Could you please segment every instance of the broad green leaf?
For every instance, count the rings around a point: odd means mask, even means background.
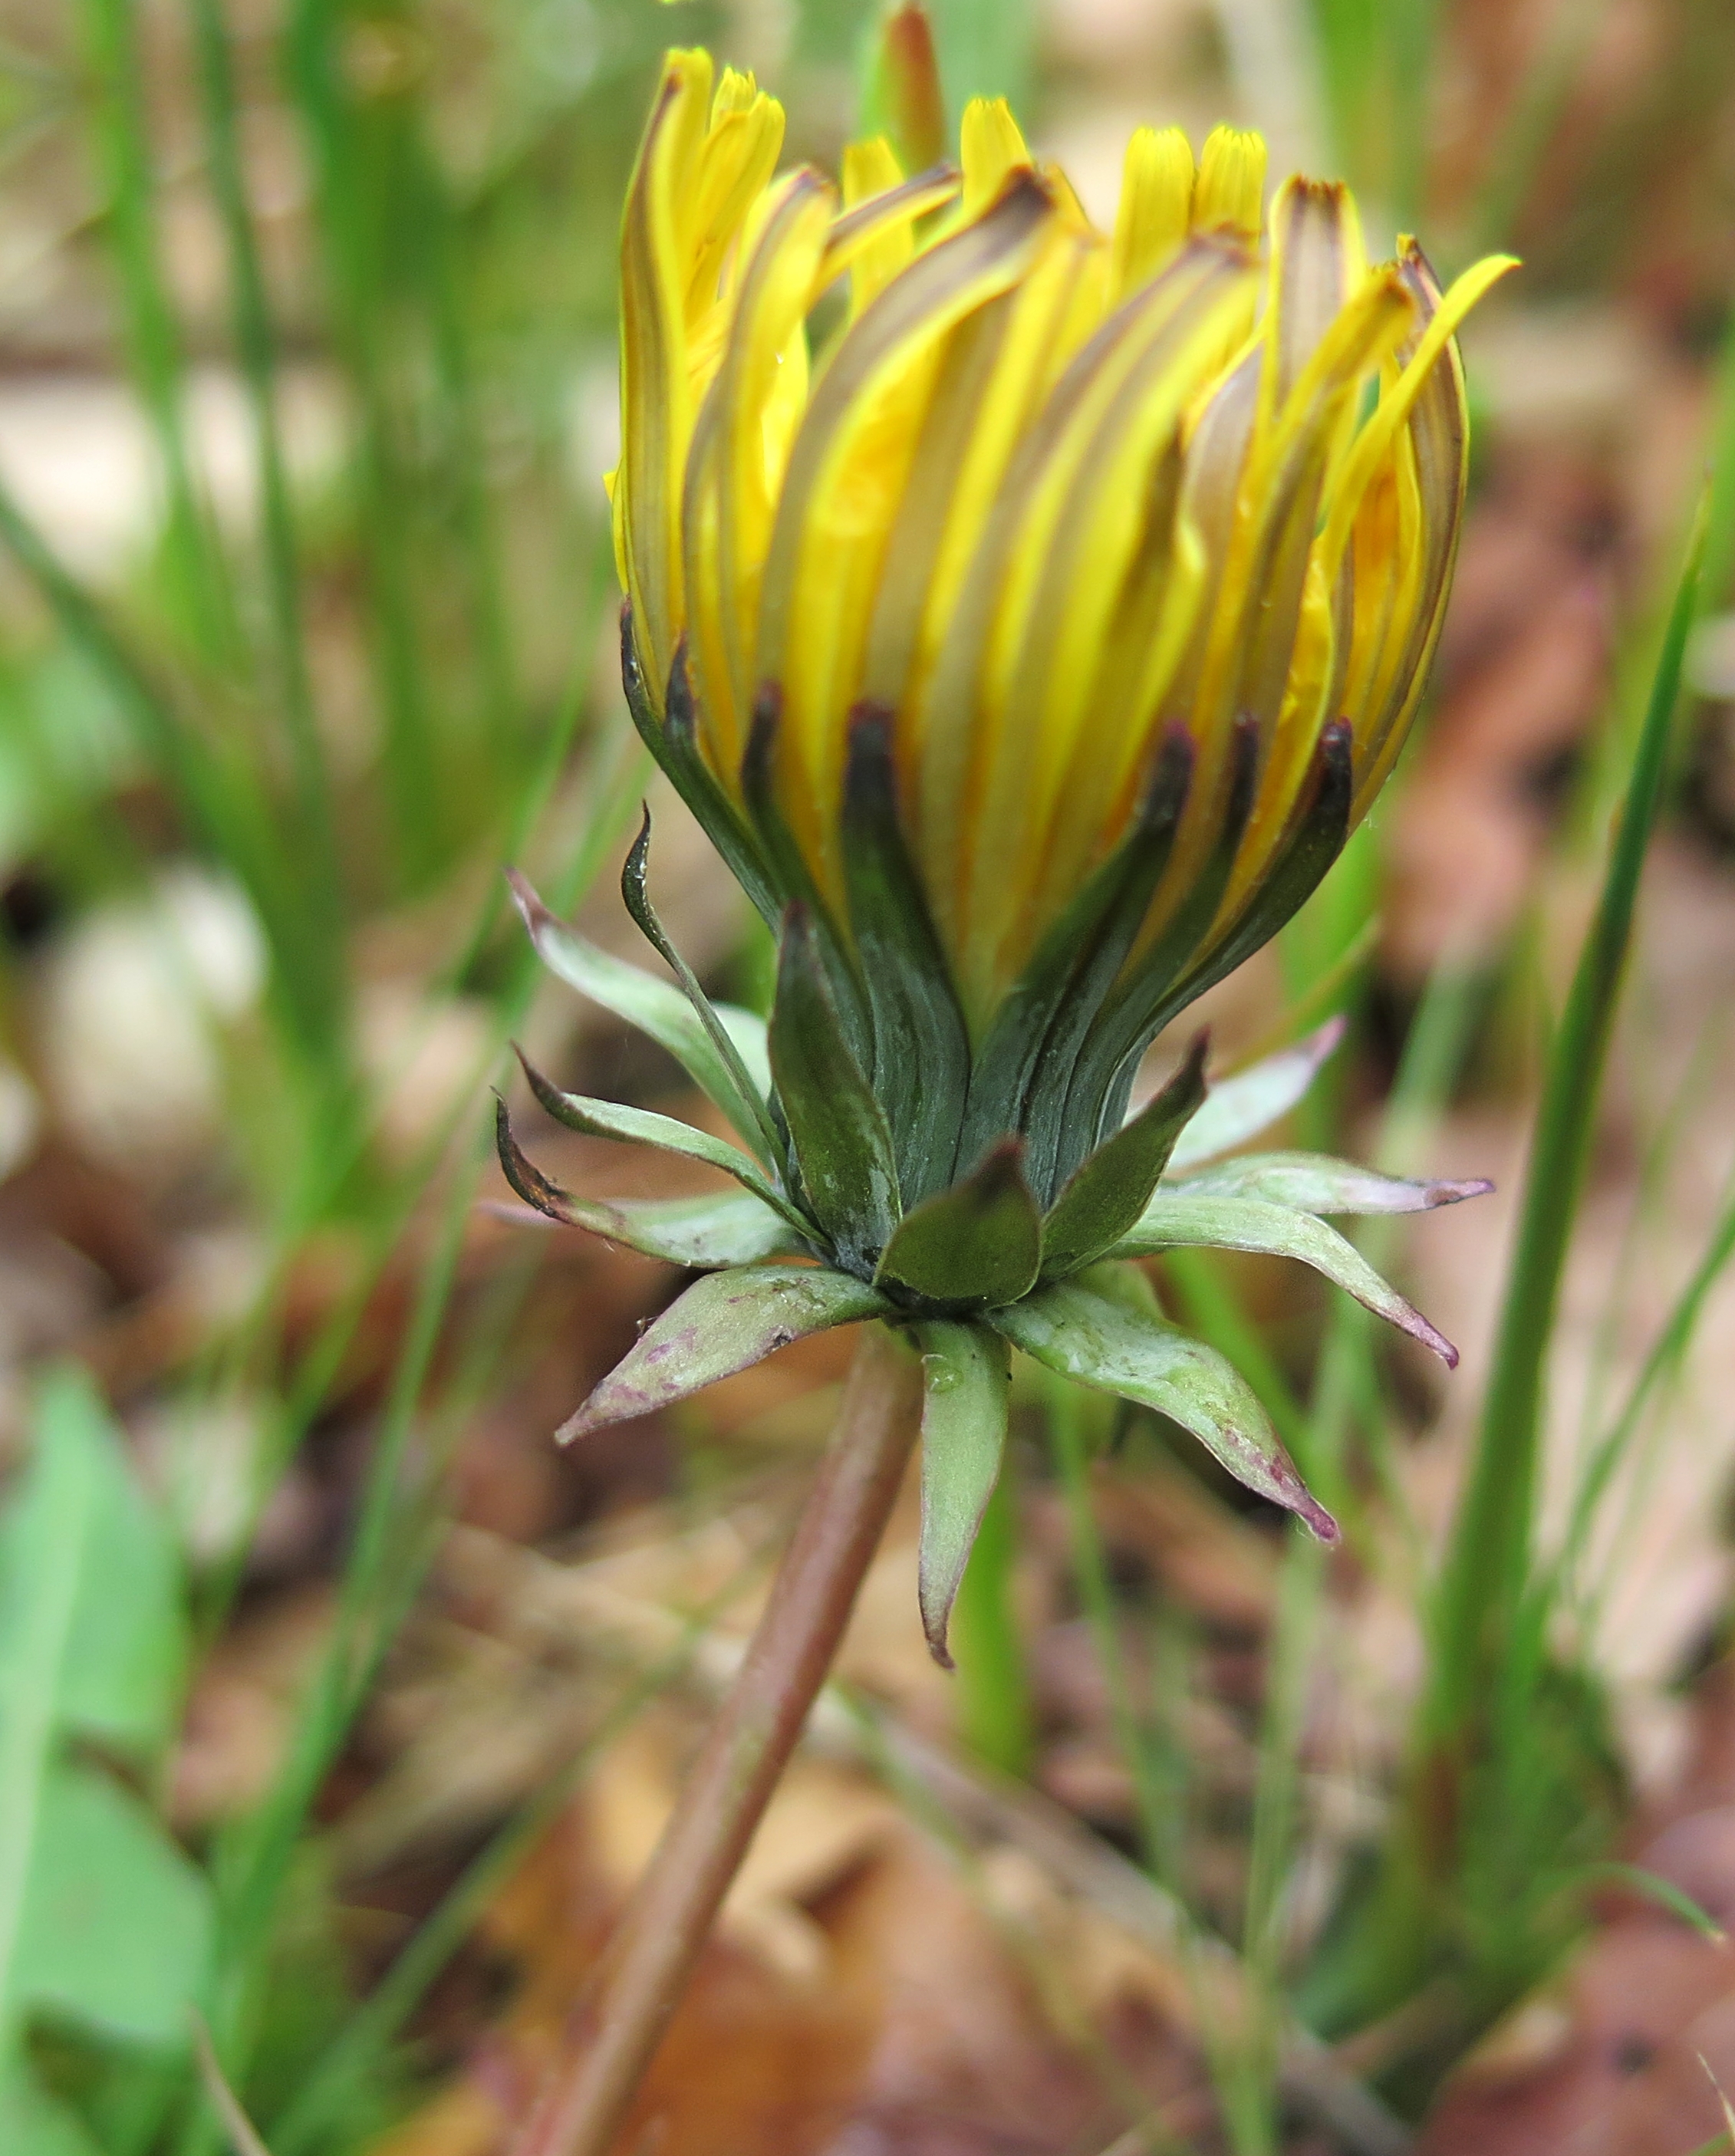
[[[519,1059],[534,1096],[547,1112],[567,1127],[585,1135],[649,1145],[697,1160],[726,1173],[800,1232],[808,1226],[793,1204],[778,1192],[752,1158],[733,1145],[685,1122],[658,1113],[594,1097],[565,1093],[529,1064],[519,1051]]]
[[[1494,1185],[1485,1178],[1414,1180],[1392,1178],[1327,1156],[1296,1151],[1244,1156],[1168,1185],[1175,1196],[1246,1198],[1317,1214],[1394,1214],[1427,1210],[1491,1193]]]
[[[892,1142],[885,1119],[843,1030],[809,909],[798,903],[787,911],[781,941],[778,983],[768,1036],[772,1068],[808,1201],[839,1257],[848,1263],[870,1263],[888,1241],[901,1210]]]
[[[1033,1358],[1088,1386],[1151,1406],[1191,1432],[1241,1484],[1301,1517],[1322,1541],[1336,1541],[1337,1525],[1307,1491],[1251,1389],[1223,1356],[1165,1321],[1152,1303],[1130,1292],[1121,1268],[1102,1268],[1040,1289],[1022,1302],[989,1314],[988,1322]]]
[[[1178,1141],[1168,1165],[1173,1175],[1240,1146],[1281,1118],[1300,1102],[1343,1036],[1344,1023],[1341,1017],[1332,1019],[1299,1042],[1210,1086],[1204,1102]]]
[[[769,1113],[767,1099],[771,1084],[765,1024],[756,1014],[741,1008],[714,1005],[665,928],[649,896],[647,877],[651,821],[646,807],[639,835],[629,850],[622,871],[622,896],[633,920],[674,973],[689,1004],[726,1070],[735,1099],[749,1120],[749,1126],[737,1124],[765,1162],[786,1168],[783,1143]],[[735,1110],[719,1101],[733,1117]]]
[[[653,1413],[755,1363],[798,1338],[829,1327],[889,1314],[891,1306],[873,1287],[850,1276],[820,1268],[767,1265],[714,1273],[700,1279],[647,1327],[635,1345],[556,1435],[562,1444],[608,1424]]]
[[[733,1067],[682,990],[600,949],[552,913],[524,877],[515,870],[507,872],[512,894],[537,955],[551,972],[597,1004],[644,1032],[673,1056],[726,1116],[747,1144],[757,1147],[762,1143],[767,1116],[762,1093],[756,1106],[751,1091],[743,1091],[743,1077],[751,1090],[754,1065],[768,1078],[762,1023],[751,1013],[723,1005],[716,1014],[737,1050]]]
[[[34,1997],[43,1881],[76,1864],[61,1830],[69,1814],[60,1753],[68,1735],[82,1735],[149,1757],[172,1727],[185,1643],[171,1540],[133,1477],[120,1441],[87,1375],[69,1368],[49,1374],[37,1394],[32,1461],[0,1535],[0,2058],[17,2040],[23,2012]],[[169,1847],[146,1823],[154,1860]]]
[[[43,2088],[21,2052],[0,2066],[0,2148],[8,2156],[103,2156],[103,2153],[80,2118],[59,2099]]]
[[[517,1145],[505,1102],[496,1106],[496,1148],[506,1178],[525,1202],[551,1219],[584,1229],[628,1248],[678,1265],[704,1270],[749,1264],[773,1255],[799,1254],[803,1244],[783,1218],[749,1190],[658,1202],[611,1201],[582,1198],[567,1192],[542,1173]]]
[[[38,1395],[34,1460],[18,1502],[0,1527],[0,1662],[9,1663],[32,1620],[37,1570],[47,1546],[67,1551],[75,1541],[78,1555],[56,1582],[74,1590],[54,1705],[55,1723],[125,1751],[149,1755],[169,1738],[177,1715],[187,1645],[174,1537],[141,1488],[105,1408],[86,1376],[71,1368],[49,1375]],[[85,1486],[77,1515],[59,1510],[76,1481]]]
[[[994,1304],[1011,1301],[1027,1292],[1036,1279],[1042,1226],[1039,1210],[1022,1171],[1022,1145],[1015,1137],[997,1144],[967,1179],[920,1204],[897,1225],[880,1260],[875,1279],[892,1281],[941,1304]]]
[[[953,1667],[947,1641],[950,1616],[972,1548],[1000,1471],[1007,1430],[1009,1361],[1004,1340],[973,1325],[937,1322],[921,1327],[924,1388],[921,1431],[921,1506],[918,1575],[920,1609],[931,1652],[943,1668]]]
[[[1382,1317],[1418,1339],[1451,1368],[1457,1364],[1457,1349],[1373,1269],[1353,1245],[1327,1223],[1308,1214],[1253,1199],[1187,1195],[1183,1186],[1161,1191],[1112,1255],[1121,1258],[1143,1256],[1172,1247],[1212,1247],[1291,1257],[1314,1268]]]
[[[1050,1279],[1074,1272],[1098,1259],[1134,1225],[1158,1185],[1184,1127],[1207,1096],[1203,1070],[1209,1041],[1204,1032],[1195,1037],[1180,1067],[1149,1103],[1080,1165],[1042,1224],[1042,1276]]]
[[[13,1968],[13,1995],[22,2005],[50,2010],[112,2037],[158,2046],[180,2046],[187,2038],[189,2009],[202,1985],[208,1958],[212,1919],[207,1881],[136,1798],[94,1768],[60,1765],[47,1775]]]

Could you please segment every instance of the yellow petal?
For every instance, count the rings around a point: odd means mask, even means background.
[[[1281,408],[1269,424],[1254,424],[1263,363],[1258,353],[1244,362],[1214,398],[1227,447],[1245,441],[1233,511],[1225,527],[1223,498],[1230,459],[1215,454],[1210,413],[1190,443],[1183,507],[1194,514],[1213,557],[1212,587],[1199,646],[1170,696],[1170,715],[1192,730],[1199,750],[1193,789],[1143,941],[1149,942],[1190,886],[1214,839],[1222,810],[1229,743],[1238,716],[1250,716],[1260,727],[1260,791],[1235,870],[1236,899],[1256,880],[1284,833],[1297,761],[1305,773],[1312,737],[1305,716],[1287,696],[1306,592],[1317,507],[1333,440],[1363,378],[1394,349],[1414,317],[1414,303],[1395,265],[1371,274],[1322,336]]]
[[[1267,151],[1264,139],[1255,132],[1219,125],[1208,136],[1201,153],[1192,208],[1193,228],[1201,232],[1225,227],[1248,239],[1257,239],[1260,230]]]
[[[759,673],[783,692],[778,782],[783,808],[824,890],[840,888],[836,833],[849,707],[857,699],[874,593],[945,338],[961,321],[1019,280],[1052,207],[1034,178],[1006,190],[987,216],[923,254],[846,335],[819,384],[789,461],[766,566],[759,619]]]
[[[1438,362],[1456,368],[1449,347],[1465,316],[1492,285],[1517,265],[1517,257],[1497,255],[1483,259],[1460,275],[1433,309],[1425,330],[1394,386],[1381,396],[1378,406],[1358,435],[1336,486],[1329,512],[1327,547],[1340,552],[1363,489],[1368,485],[1399,428],[1406,423]]]
[[[688,468],[682,517],[690,608],[690,649],[703,750],[725,784],[735,787],[757,672],[752,628],[790,446],[808,399],[804,319],[812,302],[835,204],[829,186],[814,172],[802,170],[778,182],[749,231],[720,367],[699,418]]]
[[[1256,275],[1243,250],[1200,241],[1122,307],[1081,355],[1052,394],[999,501],[975,572],[995,594],[976,668],[976,738],[960,874],[959,940],[967,998],[980,1011],[1028,948],[1034,893],[1045,865],[1045,841],[1063,778],[1090,716],[1102,645],[1143,531],[1148,472],[1221,349],[1228,317],[1250,314]]]
[[[1267,410],[1275,411],[1292,392],[1300,372],[1343,307],[1364,283],[1368,268],[1357,207],[1348,189],[1340,183],[1314,182],[1296,176],[1285,182],[1273,205],[1271,217],[1271,285],[1266,336],[1267,367],[1262,390]]]
[[[752,76],[726,69],[712,102],[710,123],[697,152],[695,168],[676,208],[688,262],[685,303],[690,333],[696,334],[719,300],[724,268],[751,212],[773,177],[782,146],[785,121],[781,105],[757,90]],[[693,382],[696,399],[708,383],[707,376]]]
[[[692,424],[685,308],[689,266],[682,248],[680,205],[704,135],[711,85],[711,62],[702,50],[668,54],[628,191],[622,239],[621,352],[624,484],[617,500],[618,540],[648,684],[659,705],[684,614],[679,522],[684,465]]]
[[[889,143],[881,137],[846,146],[843,170],[845,213],[834,225],[821,273],[825,282],[847,272],[851,277],[850,320],[855,320],[896,274],[907,266],[916,251],[914,223],[958,195],[960,176],[945,167],[906,181]]]
[[[1114,231],[1111,281],[1111,304],[1116,304],[1162,268],[1178,249],[1189,230],[1195,172],[1192,151],[1184,132],[1176,126],[1158,131],[1142,126],[1129,139],[1124,159],[1122,187]]]
[[[999,192],[1009,175],[1016,169],[1033,167],[1033,161],[1006,100],[973,99],[966,107],[961,127],[961,154],[964,178],[962,212],[966,218],[978,218]]]
[[[964,582],[994,511],[1006,470],[1049,389],[1101,316],[1086,295],[1100,247],[1055,215],[1042,236],[1032,264],[1017,285],[965,321],[947,344],[876,596],[864,671],[864,694],[898,715],[896,750],[922,855],[933,864],[948,863],[956,853],[968,737],[962,714],[955,712],[934,680],[940,653],[958,634]]]

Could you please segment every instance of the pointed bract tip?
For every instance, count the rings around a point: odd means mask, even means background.
[[[1016,1132],[1008,1133],[994,1142],[983,1155],[970,1177],[963,1179],[966,1183],[984,1182],[998,1188],[1021,1175],[1026,1146],[1024,1137]]]
[[[527,878],[515,865],[506,865],[503,872],[516,906],[528,930],[534,937],[540,922],[552,918],[548,910]]]
[[[1410,1315],[1414,1322],[1405,1324],[1404,1327],[1439,1358],[1449,1370],[1455,1370],[1460,1357],[1457,1348],[1424,1317],[1412,1310]]]
[[[1326,1021],[1300,1044],[1317,1064],[1323,1064],[1340,1045],[1347,1029],[1347,1016],[1340,1013]]]
[[[1424,1210],[1494,1194],[1496,1184],[1489,1178],[1479,1178],[1466,1179],[1435,1179],[1427,1184],[1424,1200]]]

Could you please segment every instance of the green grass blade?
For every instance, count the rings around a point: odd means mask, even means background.
[[[1292,1534],[1286,1556],[1261,1730],[1243,1930],[1243,1952],[1257,2012],[1248,2038],[1250,2074],[1264,2087],[1267,2117],[1276,2123],[1277,2033],[1286,2008],[1281,1989],[1284,1897],[1294,1856],[1301,1785],[1301,1744],[1328,1577],[1327,1553],[1306,1534]],[[1424,1140],[1449,1100],[1462,1066],[1479,998],[1474,975],[1445,964],[1434,973],[1409,1029],[1373,1155],[1379,1168],[1390,1173],[1414,1173],[1421,1162]],[[1322,1498],[1344,1516],[1350,1540],[1356,1541],[1358,1502],[1345,1464],[1353,1424],[1364,1395],[1378,1394],[1378,1324],[1359,1305],[1337,1300],[1329,1321],[1298,1458]],[[1386,1264],[1397,1224],[1382,1218],[1363,1225],[1358,1238],[1375,1264]],[[1369,1416],[1368,1441],[1378,1450]]]
[[[188,0],[202,80],[210,181],[228,246],[235,340],[251,405],[258,463],[267,590],[305,870],[299,886],[307,912],[303,962],[315,968],[335,1045],[346,1007],[343,881],[329,775],[317,728],[303,624],[300,574],[290,492],[275,398],[275,342],[264,279],[244,177],[229,36],[219,0]]]
[[[1430,1745],[1451,1745],[1465,1729],[1505,1654],[1528,1576],[1546,1362],[1631,933],[1641,871],[1661,803],[1685,646],[1694,614],[1707,520],[1702,504],[1665,634],[1600,898],[1553,1044],[1520,1222],[1468,1485],[1458,1510],[1437,1595],[1423,1726]]]
[[[316,208],[339,349],[352,378],[361,422],[360,470],[371,657],[382,714],[382,768],[400,878],[411,889],[423,885],[437,870],[446,853],[448,805],[442,791],[439,728],[427,679],[409,524],[413,491],[403,438],[408,418],[398,410],[388,362],[388,345],[406,333],[403,278],[425,255],[425,203],[403,201],[412,118],[407,91],[398,87],[363,104],[346,63],[351,18],[336,0],[295,0],[287,21],[288,79],[311,146],[316,182]]]
[[[1610,1480],[1627,1451],[1644,1413],[1662,1383],[1677,1368],[1691,1342],[1707,1298],[1735,1254],[1735,1188],[1732,1189],[1698,1264],[1680,1293],[1638,1373],[1618,1416],[1596,1447],[1576,1493],[1573,1514],[1560,1562],[1562,1574],[1568,1578],[1583,1559],[1590,1531]]]
[[[1072,1383],[1053,1378],[1046,1384],[1050,1436],[1067,1517],[1075,1586],[1106,1687],[1115,1738],[1133,1784],[1141,1841],[1147,1865],[1155,1876],[1173,1885],[1180,1863],[1179,1821],[1167,1779],[1158,1763],[1149,1732],[1137,1710],[1122,1645],[1106,1553],[1096,1522],[1090,1488],[1090,1431],[1100,1412]]]
[[[1608,8],[1608,0],[1577,0],[1558,9],[1544,47],[1519,85],[1508,116],[1499,129],[1468,218],[1471,257],[1509,247],[1536,176],[1567,108],[1584,64],[1598,39]]]
[[[145,92],[146,78],[135,0],[82,0],[83,31],[98,94],[92,125],[107,189],[110,236],[121,280],[131,362],[162,454],[167,495],[166,535],[172,606],[180,629],[208,663],[233,662],[239,654],[225,565],[190,459],[185,424],[185,376],[181,338],[164,270],[156,207],[157,191]]]
[[[450,1297],[470,1205],[492,1149],[480,1119],[477,1137],[445,1194],[435,1248],[423,1273],[370,1466],[356,1536],[346,1565],[339,1622],[303,1702],[277,1779],[260,1808],[229,1837],[220,1862],[219,1966],[209,2016],[218,2057],[232,2081],[244,2084],[275,1920],[311,1804],[357,1714],[408,1602],[415,1569],[399,1545],[408,1543],[426,1554],[425,1521],[418,1509],[402,1507],[405,1455]],[[598,873],[639,790],[643,767],[634,761],[625,776],[634,783],[600,788],[569,866],[550,884],[557,904],[570,908]],[[280,1465],[319,1409],[367,1298],[365,1284],[340,1311],[285,1411],[280,1441]],[[528,943],[517,952],[497,1012],[495,1055],[519,1022],[541,976]],[[380,1263],[454,1133],[449,1124],[404,1181],[398,1204],[380,1224],[373,1245]],[[192,2119],[178,2145],[187,2156],[212,2148],[213,2121],[203,2111]]]
[[[413,2013],[538,1839],[559,1818],[596,1760],[654,1697],[685,1671],[706,1630],[740,1590],[737,1577],[689,1619],[672,1650],[637,1675],[565,1764],[499,1830],[464,1869],[307,2076],[291,2103],[271,2126],[269,2138],[273,2156],[308,2156],[342,2118],[356,2092],[377,2076]]]
[[[1028,122],[1035,42],[1034,12],[1029,0],[932,0],[937,49],[948,111],[954,128],[966,102],[978,96],[1008,98]]]

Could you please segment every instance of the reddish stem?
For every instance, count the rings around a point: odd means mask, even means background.
[[[608,2156],[828,1671],[896,1496],[920,1419],[920,1364],[895,1334],[876,1323],[865,1333],[850,1373],[834,1435],[736,1680],[656,1850],[567,2030],[562,2059],[517,2143],[516,2156]]]

